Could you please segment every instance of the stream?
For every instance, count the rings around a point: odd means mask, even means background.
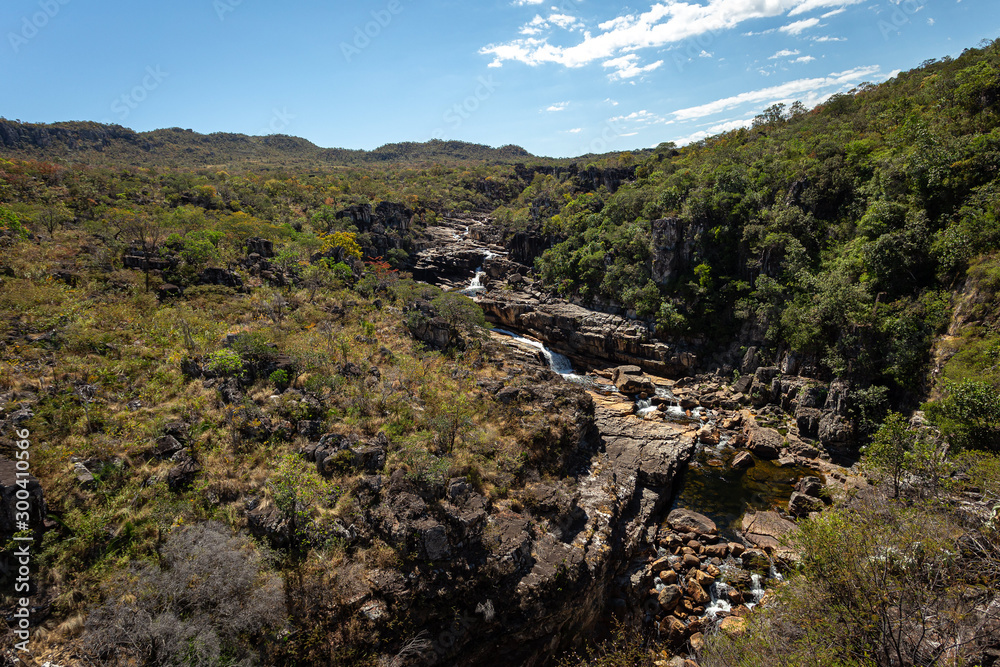
[[[721,537],[728,541],[743,542],[738,532],[743,515],[750,510],[770,510],[787,506],[796,480],[812,473],[808,469],[795,466],[780,466],[773,462],[754,458],[754,465],[746,469],[735,469],[729,464],[737,450],[724,438],[716,445],[699,444],[696,453],[678,479],[675,494],[664,515],[677,508],[687,508],[705,515],[716,523]],[[667,387],[657,386],[655,395],[637,397],[632,412],[641,419],[662,419],[666,421],[713,425],[717,415],[700,407],[689,410],[682,409],[679,401]],[[505,329],[493,328],[494,332],[511,338],[519,344],[537,349],[541,353],[550,369],[568,381],[583,385],[590,390],[607,395],[617,393],[616,386],[600,381],[589,375],[577,373],[568,357],[550,349],[542,342]],[[731,556],[720,567],[722,578],[706,587],[710,599],[701,618],[714,619],[719,612],[727,614],[734,610],[729,595],[732,588],[725,582],[739,577],[741,566]],[[744,598],[744,604],[752,609],[764,595],[766,581],[781,581],[781,576],[772,565],[769,575],[755,573],[750,576],[749,599]],[[467,285],[457,291],[474,299],[485,290],[485,273],[481,264]],[[483,247],[483,262],[501,254]],[[661,547],[656,550],[659,557],[677,558]],[[470,234],[467,226],[463,234],[455,234],[456,240],[464,239]],[[653,584],[659,592],[665,584],[656,577]]]

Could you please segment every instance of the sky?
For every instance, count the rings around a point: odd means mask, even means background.
[[[770,104],[802,101],[808,108],[863,82],[879,83],[928,59],[957,55],[985,39],[1000,38],[1000,4],[993,0],[634,0],[633,5],[591,0],[332,0],[174,0],[170,2],[58,0],[5,0],[0,16],[0,116],[30,122],[89,120],[119,124],[140,131],[170,127],[264,135],[277,133],[303,137],[320,146],[371,149],[392,142],[454,139],[496,146],[516,144],[537,155],[559,157],[652,147],[667,141],[684,144],[746,124]]]

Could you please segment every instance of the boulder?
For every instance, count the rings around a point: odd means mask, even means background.
[[[795,486],[795,491],[816,498],[820,498],[824,485],[820,478],[813,476],[809,476],[799,479]]]
[[[774,460],[779,458],[784,444],[784,437],[775,429],[752,426],[748,432],[747,449],[759,458],[767,460]]]
[[[87,489],[93,486],[95,482],[95,478],[92,472],[82,463],[78,462],[74,464],[74,473],[81,488]]]
[[[711,519],[704,515],[685,508],[678,508],[671,511],[667,517],[667,523],[675,531],[687,533],[694,533],[702,535],[714,535],[718,533],[717,525]]]
[[[801,437],[815,438],[818,436],[820,424],[823,414],[819,409],[801,406],[795,411],[796,423]]]
[[[817,512],[822,510],[824,506],[820,499],[795,491],[791,495],[788,506],[788,510],[789,514],[799,517],[805,516],[812,512]]]
[[[676,644],[684,639],[687,631],[687,628],[683,621],[672,615],[666,617],[660,622],[659,627],[660,636],[665,638],[670,643]]]
[[[743,451],[736,454],[730,464],[732,468],[737,470],[749,468],[755,465],[753,457],[749,452]]]
[[[655,394],[656,387],[652,380],[645,376],[641,369],[638,366],[630,365],[616,367],[612,372],[612,381],[620,393],[632,395],[643,393],[650,395]]]
[[[172,457],[183,448],[182,444],[173,435],[162,435],[156,442],[152,450],[153,455],[162,459],[168,459]]]
[[[451,555],[451,551],[445,526],[432,519],[427,519],[416,524],[417,529],[422,533],[423,551],[427,559],[433,561],[450,559]]]
[[[747,623],[745,619],[735,616],[729,616],[722,621],[719,627],[720,631],[732,637],[739,637],[746,633],[747,629]]]
[[[822,418],[819,424],[818,431],[818,436],[821,442],[824,446],[836,448],[842,447],[850,443],[852,436],[852,429],[850,424],[842,417],[833,413],[827,413]]]
[[[193,482],[194,478],[202,469],[200,465],[194,460],[186,450],[183,450],[174,455],[173,459],[176,464],[167,474],[167,483],[169,488],[176,491],[187,487]]]
[[[768,511],[766,512],[749,512],[742,518],[741,529],[746,539],[760,548],[776,548],[780,546],[780,540],[797,527],[794,523],[780,516],[777,512]]]
[[[698,431],[697,436],[700,442],[711,446],[718,445],[720,441],[720,436],[719,431],[709,424],[706,424]]]
[[[683,596],[683,592],[679,586],[673,584],[665,586],[658,594],[657,600],[662,610],[668,613],[674,609],[680,602]]]
[[[827,395],[827,387],[810,382],[801,387],[797,397],[797,403],[800,408],[819,408],[823,406]]]
[[[706,592],[701,584],[697,581],[695,577],[690,577],[687,584],[686,591],[687,596],[693,601],[696,606],[701,606],[706,605],[712,600]]]

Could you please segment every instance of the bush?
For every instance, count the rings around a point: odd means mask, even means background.
[[[84,649],[103,664],[211,665],[256,664],[267,632],[278,626],[284,618],[284,596],[280,578],[264,570],[262,560],[250,545],[219,523],[210,522],[177,530],[168,537],[160,552],[161,566],[134,563],[131,576],[117,583],[120,598],[110,600],[90,613],[85,624]]]
[[[455,292],[446,292],[433,299],[431,303],[440,317],[444,319],[453,329],[460,331],[472,331],[486,326],[485,316],[481,307],[468,297]]]
[[[958,383],[948,382],[945,386],[946,396],[942,401],[930,403],[926,407],[927,416],[936,424],[952,446],[962,449],[970,449],[1000,452],[1000,394],[994,386],[985,381],[968,379]]]
[[[210,372],[220,376],[238,376],[242,374],[244,369],[244,362],[241,356],[236,352],[230,349],[221,349],[211,354],[207,364],[207,368]]]

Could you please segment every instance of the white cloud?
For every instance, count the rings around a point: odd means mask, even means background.
[[[807,55],[795,59],[793,62],[798,63],[808,63],[814,61],[815,57]]]
[[[829,18],[840,14],[845,12],[846,8],[841,7],[841,8],[822,14],[820,18],[823,19]]]
[[[605,102],[610,104],[613,106],[618,106],[619,102],[610,98],[605,98]]]
[[[848,39],[842,37],[822,36],[815,36],[811,37],[812,41],[821,43],[828,42],[844,42]]]
[[[512,4],[515,6],[536,5],[540,4],[545,0],[515,0]]]
[[[784,58],[792,56],[799,55],[801,51],[797,50],[782,49],[771,56],[767,59],[773,59]]]
[[[928,18],[927,23],[929,24],[927,25],[933,26],[935,23],[935,19],[933,18]]]
[[[816,9],[841,9],[864,0],[658,0],[647,11],[620,15],[599,23],[595,31],[585,30],[582,22],[565,14],[553,13],[547,20],[539,16],[521,27],[522,36],[507,42],[487,45],[480,49],[480,54],[494,56],[492,66],[496,67],[507,61],[515,61],[534,66],[551,63],[573,68],[597,62],[613,62],[644,49],[661,48],[708,34],[715,36],[748,21],[785,15],[794,16]],[[798,35],[804,30],[819,24],[819,18],[809,18],[786,25],[781,30],[787,34]],[[543,36],[543,32],[555,27],[574,32],[579,37],[560,43],[551,42],[551,35]],[[632,61],[618,70],[631,74],[615,78],[631,78],[637,69],[642,69],[638,61]],[[515,5],[541,4],[541,0],[515,0]]]
[[[569,102],[562,102],[551,105],[545,109],[545,111],[552,112],[557,112],[565,110],[569,106]]]
[[[779,31],[792,35],[796,35],[800,34],[805,30],[814,27],[820,23],[820,19],[813,17],[815,18],[806,19],[794,22],[790,24],[780,27]]]
[[[638,66],[638,56],[634,54],[630,54],[606,61],[601,65],[605,68],[609,68],[615,70],[609,75],[612,80],[621,80],[633,78],[647,72],[652,71],[658,68],[663,64],[662,60],[643,66]]]
[[[582,128],[574,128],[564,131],[571,134],[577,134],[581,132],[582,132]]]
[[[530,21],[522,26],[519,30],[520,35],[533,36],[541,34],[552,29],[553,26],[566,30],[573,30],[582,28],[584,24],[578,18],[565,14],[551,14],[547,18],[537,15]]]
[[[715,55],[703,49],[699,54],[699,57],[704,58],[711,58]]]
[[[798,4],[798,6],[792,9],[789,13],[790,17],[801,14],[817,9],[831,7],[837,7],[841,9],[847,6],[858,4],[866,0],[806,0]]]
[[[831,74],[826,77],[799,79],[775,86],[748,92],[672,112],[673,117],[680,121],[698,119],[748,104],[787,102],[793,101],[796,97],[808,93],[806,101],[819,100],[829,94],[820,91],[837,91],[851,86],[863,80],[875,78],[880,71],[879,66],[868,66]]]

